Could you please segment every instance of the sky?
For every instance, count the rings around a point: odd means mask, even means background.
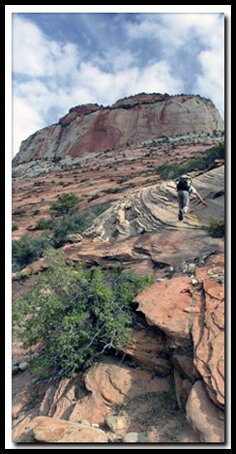
[[[212,100],[223,117],[224,113],[224,14],[216,13],[109,13],[42,13],[17,12],[12,14],[12,72],[13,156],[18,152],[21,142],[38,130],[57,122],[73,106],[89,103],[111,105],[119,99],[142,92],[150,93],[187,94],[197,94]]]

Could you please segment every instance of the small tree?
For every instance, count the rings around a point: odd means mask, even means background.
[[[14,331],[22,341],[24,348],[29,349],[38,344],[36,357],[31,353],[29,363],[33,372],[43,377],[57,378],[63,376],[69,376],[79,369],[83,369],[94,363],[100,355],[112,349],[119,351],[131,340],[131,330],[133,315],[130,304],[139,290],[153,281],[150,277],[141,277],[131,273],[124,273],[121,267],[105,273],[100,267],[87,268],[82,264],[74,265],[65,258],[62,252],[51,250],[44,254],[48,264],[48,271],[43,273],[29,291],[13,304],[13,321]]]
[[[50,210],[52,214],[52,216],[59,217],[57,216],[61,216],[74,212],[79,206],[79,200],[77,196],[73,193],[64,193],[66,194],[61,194],[58,198],[57,202],[56,202],[51,206]]]
[[[212,219],[211,220],[208,227],[208,231],[212,237],[217,238],[219,238],[224,237],[225,233],[225,229],[224,220],[220,220]]]
[[[52,225],[52,221],[50,219],[40,218],[37,223],[35,227],[35,230],[45,230],[50,229]]]
[[[31,263],[36,260],[42,256],[44,251],[49,248],[50,244],[50,240],[46,234],[43,234],[39,236],[29,235],[31,234],[27,234],[22,236],[20,240],[13,240],[12,245],[13,271],[17,271]]]
[[[52,240],[53,246],[57,248],[63,246],[66,242],[68,235],[72,233],[82,233],[86,228],[90,226],[94,217],[88,210],[86,211],[78,210],[76,213],[68,214],[62,217],[52,221]]]

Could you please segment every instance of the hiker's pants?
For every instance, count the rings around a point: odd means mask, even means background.
[[[181,190],[177,191],[179,207],[179,209],[182,213],[186,213],[188,212],[189,204],[189,192],[185,190]]]

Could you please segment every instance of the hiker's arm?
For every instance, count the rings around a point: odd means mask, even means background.
[[[207,204],[206,203],[202,198],[198,192],[196,190],[195,194],[196,196],[203,204],[204,205],[206,206]]]

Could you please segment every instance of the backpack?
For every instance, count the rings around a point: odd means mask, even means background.
[[[177,187],[176,185],[177,191],[182,190],[189,191],[191,187],[191,181],[187,178],[180,177],[177,183]]]

